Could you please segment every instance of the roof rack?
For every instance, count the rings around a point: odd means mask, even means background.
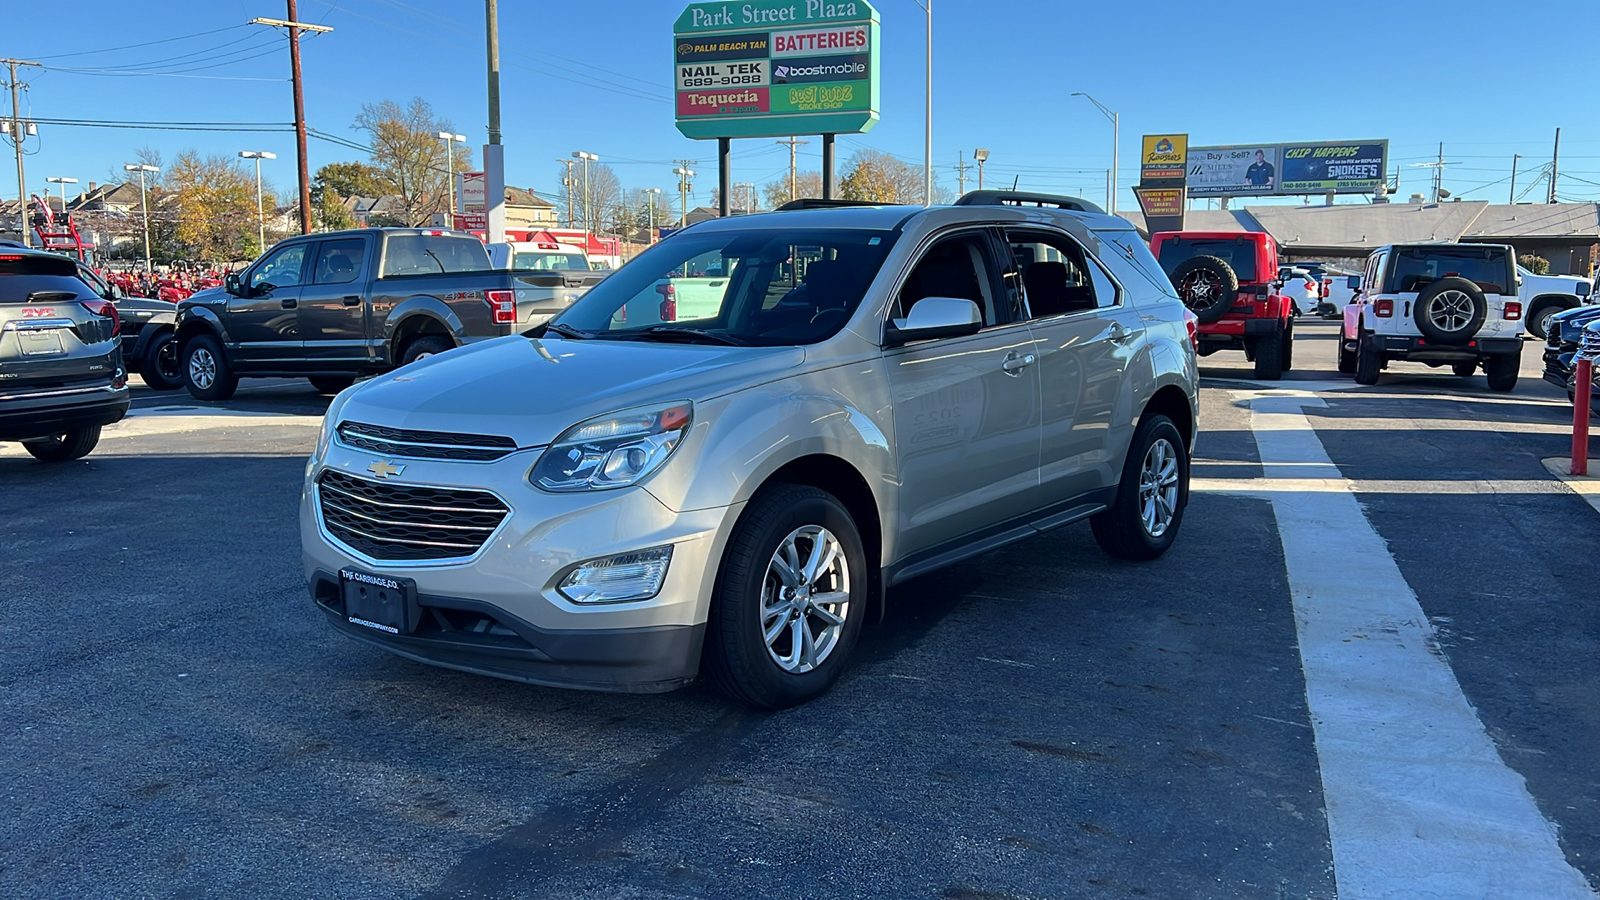
[[[891,205],[876,201],[865,201],[834,199],[804,198],[791,201],[778,207],[776,211],[791,211],[813,209],[823,209],[857,207],[876,207]]]
[[[1104,210],[1091,202],[1078,198],[1038,193],[1014,191],[973,191],[964,195],[955,202],[955,206],[1024,206],[1047,207],[1079,212],[1103,214]]]

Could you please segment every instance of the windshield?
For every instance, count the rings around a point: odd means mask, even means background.
[[[1252,282],[1257,280],[1255,243],[1243,237],[1234,240],[1220,239],[1193,239],[1180,237],[1165,241],[1160,248],[1159,261],[1164,271],[1170,276],[1180,264],[1196,256],[1213,256],[1221,259],[1232,268],[1240,282]]]
[[[549,271],[554,270],[575,270],[586,271],[589,267],[583,255],[534,251],[528,252],[518,252],[514,255],[512,267],[517,270]]]
[[[589,337],[622,340],[676,340],[702,335],[709,342],[771,346],[815,343],[836,334],[855,311],[897,237],[887,231],[770,229],[757,231],[683,232],[644,252],[577,301],[555,321],[567,330],[577,329]]]
[[[1473,282],[1486,293],[1503,294],[1513,293],[1507,287],[1514,282],[1507,252],[1499,247],[1457,247],[1420,247],[1395,249],[1390,264],[1384,293],[1402,293],[1419,292],[1432,282],[1444,277],[1459,276]]]

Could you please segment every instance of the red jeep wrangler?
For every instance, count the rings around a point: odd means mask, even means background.
[[[1282,294],[1277,280],[1278,249],[1273,237],[1264,233],[1212,232],[1158,232],[1151,237],[1151,249],[1181,298],[1198,319],[1198,353],[1204,357],[1220,350],[1242,350],[1254,364],[1256,379],[1278,380],[1292,365],[1294,311],[1292,299]]]

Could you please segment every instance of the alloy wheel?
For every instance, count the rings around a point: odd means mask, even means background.
[[[762,584],[760,628],[771,659],[784,671],[795,675],[810,672],[823,663],[838,645],[849,613],[850,597],[849,568],[844,551],[835,535],[820,525],[806,525],[796,529],[780,542],[771,559]]]
[[[1145,531],[1151,538],[1158,538],[1165,534],[1176,515],[1179,489],[1179,468],[1177,451],[1166,438],[1153,442],[1145,457],[1140,474],[1139,500],[1141,517]]]
[[[1433,297],[1428,304],[1427,315],[1430,321],[1443,332],[1456,332],[1465,328],[1473,318],[1474,306],[1472,298],[1462,291],[1447,290]]]
[[[188,373],[190,380],[197,389],[208,390],[216,380],[217,368],[216,360],[206,348],[198,348],[189,356]]]

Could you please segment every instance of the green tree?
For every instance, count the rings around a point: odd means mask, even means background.
[[[383,183],[391,188],[388,193],[400,197],[400,215],[406,225],[419,226],[429,223],[433,214],[446,211],[449,196],[446,145],[437,137],[440,131],[454,132],[454,127],[449,121],[438,118],[427,101],[417,96],[404,106],[390,99],[363,106],[352,127],[366,132],[372,147],[371,167]],[[471,151],[461,144],[450,143],[455,155],[453,168],[457,173],[472,167]]]
[[[1526,269],[1536,275],[1544,275],[1548,273],[1550,266],[1549,260],[1534,254],[1524,254],[1517,259],[1521,265]]]

